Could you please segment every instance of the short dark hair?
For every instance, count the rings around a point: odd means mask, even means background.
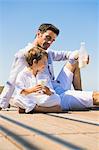
[[[33,64],[33,60],[35,60],[38,64],[38,61],[42,59],[42,57],[46,56],[48,59],[48,53],[44,50],[42,48],[36,47],[34,47],[30,49],[25,56],[27,62],[29,66],[32,66]]]
[[[58,37],[59,31],[59,29],[53,25],[48,23],[44,23],[40,25],[38,30],[42,33],[47,32],[45,31],[50,30],[53,31]]]

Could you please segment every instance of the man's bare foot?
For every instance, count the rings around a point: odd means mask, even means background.
[[[93,96],[92,94],[93,99],[93,103],[94,105],[98,105],[99,107],[99,92],[93,92]]]

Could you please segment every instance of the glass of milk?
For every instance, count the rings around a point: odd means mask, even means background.
[[[42,86],[43,89],[45,85],[46,86],[47,86],[48,80],[48,76],[45,74],[39,74],[37,77],[37,84],[41,84]]]

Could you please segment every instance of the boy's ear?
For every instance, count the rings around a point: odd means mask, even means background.
[[[35,58],[33,61],[33,64],[38,62],[37,61]]]

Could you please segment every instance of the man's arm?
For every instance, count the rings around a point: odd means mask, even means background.
[[[62,61],[66,60],[69,60],[70,63],[73,64],[77,62],[79,57],[79,50],[76,50],[72,51],[49,51],[49,53],[50,57],[54,60],[52,61],[57,61],[64,60]]]
[[[63,61],[69,59],[69,57],[72,52],[70,51],[49,51],[50,56],[51,56],[54,61],[58,61],[63,60]]]

